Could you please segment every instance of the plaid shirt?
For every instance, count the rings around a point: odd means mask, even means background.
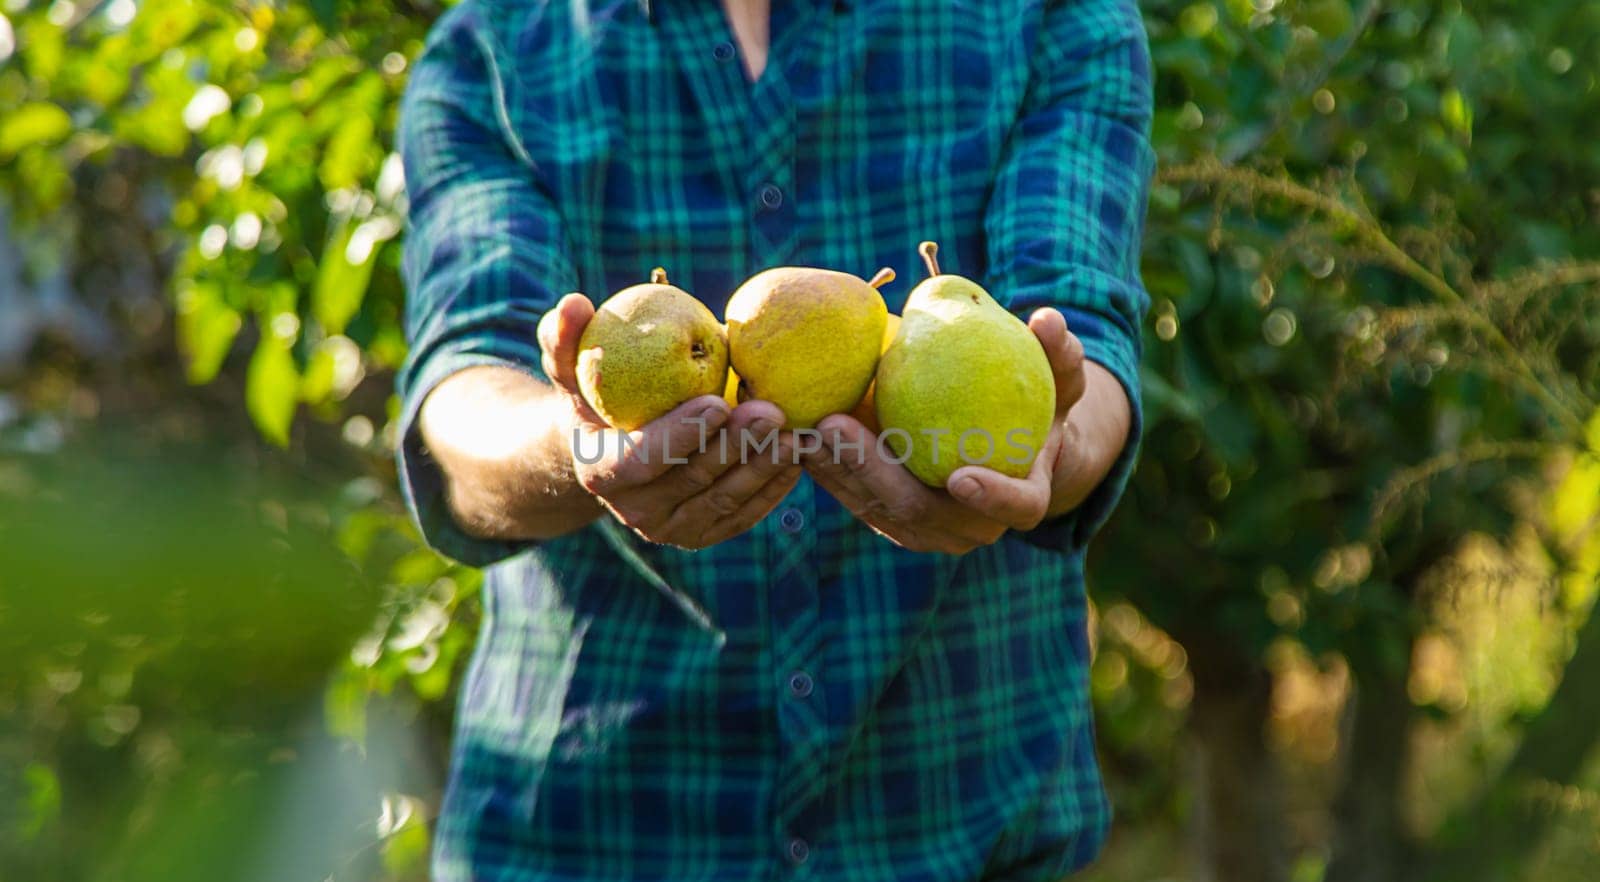
[[[1082,548],[1118,499],[1135,454],[1131,441],[1108,479],[1080,510],[961,557],[905,552],[865,527],[807,479],[749,533],[698,553],[650,545],[608,519],[561,539],[523,543],[473,540],[454,526],[442,502],[441,477],[415,432],[419,403],[439,380],[469,365],[502,364],[540,375],[535,322],[566,291],[600,297],[643,280],[656,264],[718,313],[741,280],[766,267],[801,263],[867,274],[886,264],[903,274],[882,293],[897,313],[917,277],[916,242],[937,239],[945,271],[971,276],[1016,313],[1058,306],[1093,358],[1123,382],[1138,422],[1139,327],[1147,304],[1137,262],[1150,174],[1150,60],[1135,0],[774,0],[769,66],[751,85],[716,1],[464,2],[440,20],[414,70],[402,114],[402,147],[412,204],[405,263],[411,355],[401,375],[401,472],[405,495],[430,543],[454,558],[486,567],[483,629],[461,693],[449,782],[435,838],[434,876],[452,880],[1053,880],[1089,861],[1101,846],[1110,816],[1096,764],[1086,682],[1088,655]]]

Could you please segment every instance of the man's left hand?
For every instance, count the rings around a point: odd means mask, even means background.
[[[1128,402],[1119,384],[1104,368],[1086,363],[1083,346],[1056,309],[1041,309],[1032,314],[1029,324],[1049,358],[1056,386],[1056,415],[1048,438],[1026,478],[1013,478],[984,466],[966,465],[952,473],[944,488],[928,488],[902,465],[884,457],[875,434],[850,415],[830,415],[818,425],[824,446],[804,459],[814,480],[869,526],[896,543],[911,550],[962,554],[996,541],[1009,529],[1026,530],[1079,504],[1106,474],[1125,440],[1129,424]],[[1086,394],[1099,413],[1078,415],[1076,407]]]

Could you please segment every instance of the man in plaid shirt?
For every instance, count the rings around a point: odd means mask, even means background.
[[[406,264],[411,354],[400,377],[402,486],[426,538],[442,552],[485,569],[483,629],[460,699],[451,773],[435,839],[434,872],[439,880],[1055,880],[1091,860],[1102,844],[1110,816],[1095,759],[1088,697],[1083,548],[1119,498],[1137,448],[1139,328],[1147,302],[1137,264],[1149,180],[1150,56],[1134,0],[584,0],[515,3],[466,0],[441,19],[413,73],[402,114],[402,148],[412,202]],[[969,465],[935,491],[880,454],[868,428],[844,414],[822,421],[823,449],[797,456],[794,436],[783,433],[779,458],[720,456],[716,433],[764,435],[783,420],[771,403],[696,398],[639,431],[639,448],[618,447],[593,464],[573,455],[602,429],[576,390],[573,362],[592,301],[641,280],[658,264],[717,313],[740,281],[769,266],[812,265],[865,274],[884,264],[910,270],[921,239],[941,242],[945,271],[970,276],[1031,325],[1056,370],[1058,420],[1031,476],[1021,480]],[[882,292],[897,313],[911,285],[902,280]]]

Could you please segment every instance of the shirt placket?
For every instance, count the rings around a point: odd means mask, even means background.
[[[773,835],[791,877],[814,876],[824,847],[812,822],[824,779],[828,724],[817,569],[815,563],[817,539],[813,484],[802,480],[764,524],[770,577],[768,588],[772,634],[770,688],[776,690],[780,764],[775,787]],[[769,267],[792,263],[798,240],[797,208],[795,104],[784,74],[784,51],[792,42],[795,22],[785,20],[786,10],[774,9],[773,47],[768,70],[752,87],[748,123],[749,145],[743,168],[743,182],[750,209],[752,266]]]
[[[744,204],[749,226],[749,265],[763,269],[791,263],[798,241],[795,169],[796,111],[782,65],[786,52],[801,38],[808,4],[774,3],[769,67],[755,84],[750,84],[717,4],[657,1],[654,11],[709,124],[728,126],[714,141],[730,148],[721,165],[725,182]],[[772,638],[761,676],[773,694],[780,748],[771,814],[772,853],[791,879],[816,875],[820,846],[813,823],[823,788],[828,726],[818,590],[816,513],[812,483],[803,479],[772,515],[756,528],[765,557],[767,604]]]

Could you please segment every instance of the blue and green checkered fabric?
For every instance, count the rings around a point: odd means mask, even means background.
[[[902,273],[883,293],[896,312],[917,277],[916,243],[937,239],[945,271],[971,276],[1020,315],[1047,304],[1062,309],[1090,356],[1121,379],[1138,415],[1139,327],[1148,302],[1137,268],[1153,154],[1148,142],[1152,71],[1134,0],[774,0],[770,64],[751,84],[716,0],[463,2],[440,20],[413,72],[400,123],[411,205],[405,263],[411,355],[400,376],[402,487],[427,539],[445,554],[486,568],[483,630],[461,693],[450,777],[437,829],[433,870],[438,880],[1054,880],[1092,859],[1110,817],[1095,758],[1088,696],[1083,547],[1119,497],[1137,446],[1131,442],[1110,477],[1080,510],[962,557],[904,552],[862,525],[807,479],[752,532],[699,553],[649,545],[611,521],[538,544],[474,540],[454,526],[443,504],[441,476],[414,428],[419,404],[437,381],[469,365],[494,364],[540,373],[535,323],[568,290],[600,297],[642,280],[658,265],[718,313],[739,282],[767,266],[804,263],[868,275],[885,264]]]

